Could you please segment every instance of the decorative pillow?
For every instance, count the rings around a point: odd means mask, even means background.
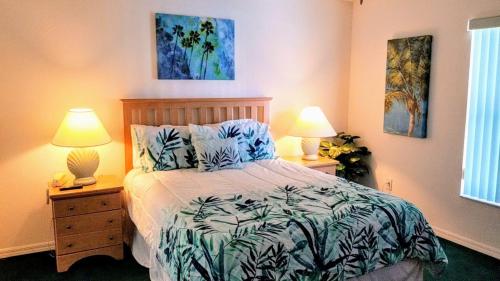
[[[243,122],[241,125],[241,131],[244,141],[242,145],[241,145],[245,153],[241,155],[244,162],[251,161],[266,159],[271,159],[275,158],[275,147],[274,142],[270,133],[268,124],[264,124],[253,120],[249,120],[252,122]]]
[[[184,168],[196,168],[198,163],[194,147],[191,142],[191,135],[187,126],[175,126],[165,125],[158,127],[154,126],[132,125],[131,127],[133,151],[133,164],[134,168],[140,168],[145,172],[169,170]]]
[[[197,157],[199,161],[198,166],[198,170],[202,172],[210,172],[225,169],[236,169],[242,167],[238,145],[238,140],[234,138],[220,139],[213,138],[213,139],[194,139],[194,145]]]
[[[238,140],[239,152],[242,162],[252,161],[266,159],[273,159],[275,156],[275,151],[274,142],[269,132],[267,124],[260,123],[254,120],[248,119],[243,119],[239,120],[231,120],[216,124],[202,126],[190,124],[189,128],[194,140],[199,139],[220,139],[235,138]]]

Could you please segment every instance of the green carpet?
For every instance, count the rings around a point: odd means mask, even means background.
[[[140,281],[149,280],[149,274],[148,269],[139,265],[132,256],[128,248],[126,248],[124,261],[117,261],[110,257],[104,256],[96,256],[83,259],[74,264],[67,272],[57,274],[55,260],[51,252],[45,252],[14,257],[4,259],[0,259],[0,281],[29,281],[33,280],[46,281],[50,280],[99,281],[123,280],[124,281]]]
[[[112,258],[99,256],[95,257],[91,257],[80,261],[73,265],[67,273],[57,273],[55,267],[55,261],[49,252],[39,253],[15,257],[4,259],[0,259],[0,280],[4,281],[41,280],[76,280],[80,281],[101,280],[105,281],[118,280],[122,281],[149,280],[148,270],[140,266],[133,258],[127,249],[124,261],[116,261]],[[500,261],[445,240],[441,241],[449,260],[449,264],[443,275],[438,278],[433,278],[426,272],[424,280],[469,281],[493,281],[500,280]]]
[[[457,244],[443,239],[439,239],[448,258],[448,265],[445,271],[441,276],[434,278],[427,272],[425,271],[424,280],[460,281],[500,281],[500,260],[491,257],[466,248]]]

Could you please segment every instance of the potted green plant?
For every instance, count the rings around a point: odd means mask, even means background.
[[[340,162],[337,166],[336,175],[351,181],[357,182],[360,178],[369,173],[369,167],[366,161],[366,159],[371,153],[366,146],[357,146],[356,139],[360,138],[359,136],[355,136],[343,133],[340,133],[330,141],[326,140],[320,142],[320,150],[319,154],[324,157],[329,157]]]

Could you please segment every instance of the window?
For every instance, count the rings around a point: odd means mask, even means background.
[[[465,140],[461,196],[495,205],[500,207],[500,17],[494,17],[485,19],[471,20],[469,26],[472,33],[472,43],[470,64],[468,103]]]

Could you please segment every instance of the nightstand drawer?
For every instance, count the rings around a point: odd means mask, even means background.
[[[121,208],[121,196],[119,192],[107,194],[85,197],[70,199],[66,199],[56,200],[53,202],[54,216],[58,218],[62,217],[78,215],[92,213],[105,211],[119,209]]]
[[[335,175],[336,170],[336,166],[335,165],[333,166],[316,167],[312,168],[314,169],[328,174]]]
[[[116,229],[94,232],[83,234],[79,234],[60,237],[57,238],[56,246],[57,248],[57,255],[62,255],[81,251],[94,249],[104,247],[121,244],[122,242],[122,231],[120,227]]]
[[[56,234],[61,236],[84,233],[103,230],[117,228],[121,228],[121,210],[113,210],[104,212],[91,214],[74,216],[59,218],[55,219],[55,226]]]

